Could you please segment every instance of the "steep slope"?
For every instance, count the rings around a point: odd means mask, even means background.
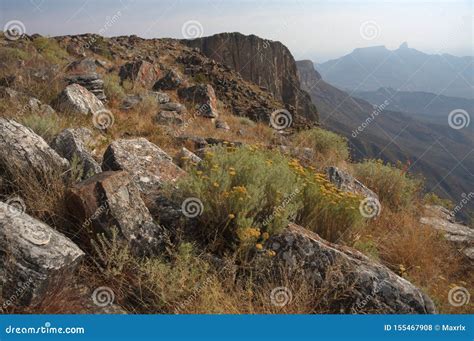
[[[423,174],[427,179],[427,190],[436,192],[443,197],[449,197],[455,202],[459,202],[462,193],[468,193],[472,190],[474,162],[474,154],[472,150],[474,143],[474,137],[464,129],[458,130],[449,128],[447,120],[442,124],[427,123],[415,119],[409,114],[387,110],[391,98],[386,98],[387,102],[377,107],[364,100],[356,98],[324,81],[315,70],[310,68],[308,61],[297,62],[302,82],[302,88],[309,92],[313,100],[318,106],[321,118],[320,124],[347,137],[352,149],[354,158],[359,160],[365,158],[380,158],[393,163],[399,161],[411,163],[410,171]]]
[[[472,87],[474,83],[474,57],[457,57],[445,54],[441,55],[430,55],[408,47],[406,43],[395,50],[390,50],[383,46],[356,49],[351,53],[340,58],[317,65],[318,69],[326,80],[332,84],[345,90],[374,91],[381,87],[389,87],[406,91],[422,91],[436,93],[441,93],[448,96],[474,98]]]
[[[288,108],[295,108],[298,113],[316,122],[318,118],[317,108],[311,103],[311,97],[301,89],[295,61],[288,48],[279,42],[265,40],[254,35],[247,36],[239,33],[223,33],[207,37],[181,41],[191,47],[199,48],[206,56],[226,65],[240,73],[244,79],[251,81],[269,91],[278,99],[286,104]]]

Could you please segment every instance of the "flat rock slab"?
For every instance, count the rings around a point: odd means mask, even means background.
[[[47,225],[22,212],[17,211],[11,206],[0,202],[0,272],[1,294],[5,304],[15,306],[33,306],[42,302],[46,297],[71,281],[74,273],[84,254],[71,240]]]
[[[155,224],[151,215],[140,196],[140,192],[126,171],[106,171],[75,185],[68,193],[68,207],[71,215],[75,217],[82,226],[88,228],[91,233],[89,237],[93,238],[97,233],[102,233],[109,237],[113,234],[113,228],[117,229],[119,236],[127,242],[134,253],[141,256],[158,254],[162,251],[165,239],[165,232],[159,225]]]
[[[123,139],[115,141],[107,148],[104,154],[102,166],[103,170],[124,170],[130,173],[130,174],[142,193],[146,196],[153,196],[161,187],[166,182],[174,182],[186,173],[172,162],[172,158],[157,146],[144,138],[138,138],[129,140]]]
[[[272,264],[277,274],[288,273],[306,278],[309,284],[320,288],[328,278],[337,278],[336,282],[326,283],[332,290],[340,289],[343,294],[330,307],[333,313],[378,313],[393,314],[418,313],[416,314],[436,313],[435,306],[429,297],[411,283],[400,277],[384,266],[353,249],[336,245],[324,240],[314,233],[298,225],[290,224],[282,233],[271,238],[266,244],[267,248],[276,252],[276,256]]]
[[[55,152],[40,136],[36,134],[30,129],[13,120],[0,118],[0,166],[8,172],[14,173],[20,171],[26,174],[33,171],[39,176],[45,178],[50,174],[56,171],[66,171],[70,163]]]

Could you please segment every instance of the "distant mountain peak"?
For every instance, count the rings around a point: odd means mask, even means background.
[[[399,49],[408,49],[408,44],[406,41],[402,43],[399,47]]]

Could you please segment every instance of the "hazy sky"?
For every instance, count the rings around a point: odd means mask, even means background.
[[[221,32],[237,31],[247,34],[254,34],[268,39],[281,41],[288,46],[297,59],[310,59],[320,62],[346,54],[358,47],[384,45],[393,50],[406,40],[410,46],[429,53],[450,53],[456,55],[473,55],[473,25],[474,21],[473,0],[446,0],[442,1],[402,0],[385,1],[381,0],[312,0],[254,0],[112,0],[0,0],[0,30],[11,20],[20,20],[24,25],[28,34],[59,35],[92,32],[101,32],[107,36],[135,34],[144,38],[159,37],[183,38],[183,29],[185,35],[210,35]]]

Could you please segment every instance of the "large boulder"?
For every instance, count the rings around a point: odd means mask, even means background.
[[[0,118],[0,169],[12,174],[16,172],[20,172],[26,174],[33,172],[39,177],[44,178],[56,171],[65,171],[69,166],[69,162],[56,153],[42,138],[29,129],[13,120]]]
[[[82,86],[78,84],[71,84],[66,87],[61,93],[55,101],[55,105],[57,110],[68,113],[77,114],[83,114],[85,115],[92,114],[105,109],[103,103],[92,93]]]
[[[84,229],[90,231],[90,238],[94,238],[95,234],[102,233],[109,237],[113,236],[113,229],[117,229],[120,238],[127,242],[133,252],[140,256],[158,255],[164,249],[166,238],[164,229],[160,226],[155,224],[151,215],[140,196],[140,192],[127,172],[123,171],[112,172],[108,171],[96,175],[76,185],[69,191],[67,203],[70,213]],[[85,240],[86,244],[89,238]]]
[[[130,173],[141,192],[147,197],[153,197],[155,194],[165,182],[175,182],[180,176],[184,175],[184,171],[174,164],[171,157],[158,147],[144,138],[138,138],[136,139],[123,139],[115,141],[108,147],[104,154],[102,166],[103,170],[125,170]]]
[[[302,277],[313,287],[327,289],[331,305],[329,309],[334,313],[378,313],[393,314],[416,313],[421,314],[436,313],[435,306],[429,297],[411,283],[397,275],[384,266],[355,250],[327,242],[314,233],[294,224],[290,224],[282,233],[270,238],[266,244],[267,249],[274,251],[276,255],[272,261],[275,278],[283,278],[288,275]]]
[[[137,83],[141,85],[146,88],[152,87],[159,78],[161,72],[159,68],[149,62],[142,60],[137,61],[129,62],[121,66],[120,70],[119,75],[122,81],[127,80]]]
[[[470,261],[474,261],[474,229],[462,224],[458,223],[454,220],[453,215],[448,210],[443,207],[435,205],[425,205],[424,217],[421,217],[420,222],[425,225],[440,231],[444,234],[445,238],[461,251],[464,256]]]
[[[185,88],[180,88],[178,91],[178,95],[180,98],[193,103],[196,107],[200,115],[205,117],[214,118],[218,118],[217,105],[217,100],[215,92],[211,85],[204,85],[201,84]]]
[[[63,286],[71,282],[74,272],[85,254],[73,242],[47,225],[16,209],[0,201],[0,280],[1,294],[5,309],[9,306],[33,306],[38,304]]]
[[[93,157],[89,148],[93,143],[93,136],[91,131],[86,128],[79,128],[75,129],[65,129],[55,138],[51,145],[54,150],[60,155],[70,161],[71,161],[75,158],[80,162],[81,168],[81,178],[84,179],[101,172],[101,167],[97,161]]]
[[[153,90],[157,91],[164,90],[172,90],[176,89],[184,83],[183,78],[174,70],[169,70],[164,77],[160,78],[153,86]]]

